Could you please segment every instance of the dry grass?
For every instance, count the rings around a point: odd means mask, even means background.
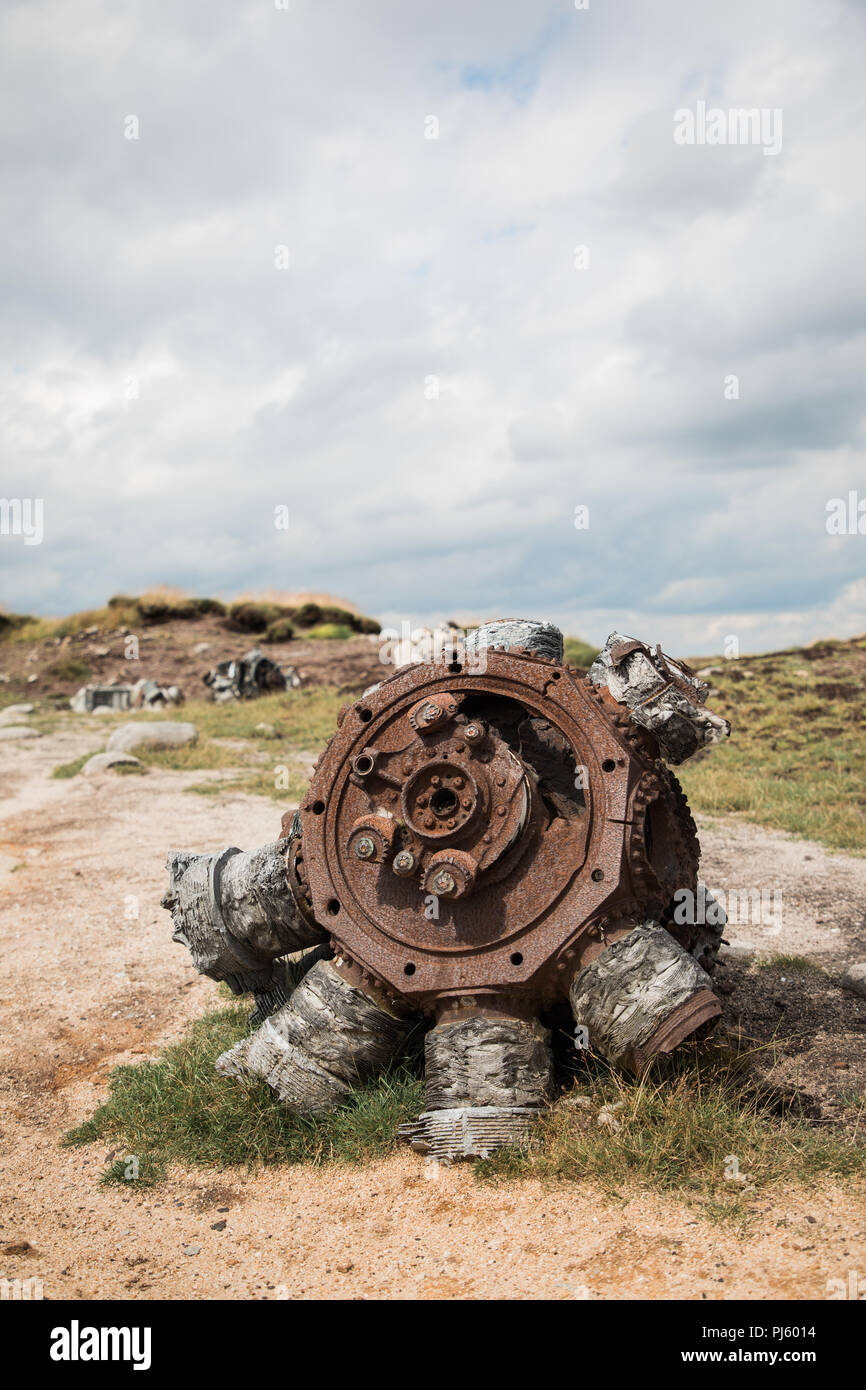
[[[504,1150],[477,1165],[478,1177],[490,1181],[524,1177],[589,1182],[608,1193],[627,1183],[696,1195],[714,1215],[740,1217],[757,1188],[780,1183],[806,1183],[821,1174],[842,1178],[866,1178],[866,1146],[855,1128],[850,1134],[817,1126],[799,1113],[797,1100],[756,1079],[757,1050],[741,1049],[723,1038],[681,1048],[673,1058],[656,1062],[646,1075],[636,1078],[614,1071],[598,1059],[590,1059],[569,1091],[540,1118],[534,1143],[527,1149]],[[601,1115],[610,1115],[611,1124],[598,1122]]]
[[[866,799],[862,773],[866,762],[866,706],[863,695],[866,678],[866,638],[844,642],[829,642],[816,647],[731,661],[716,659],[702,663],[722,668],[708,679],[717,692],[707,701],[711,708],[731,720],[733,731],[729,742],[702,752],[677,772],[694,809],[704,814],[737,814],[748,820],[822,842],[829,847],[860,855],[866,853]]]

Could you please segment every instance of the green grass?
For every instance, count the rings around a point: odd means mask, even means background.
[[[755,1052],[738,1051],[721,1039],[683,1048],[673,1058],[657,1062],[644,1078],[628,1078],[591,1059],[572,1093],[589,1099],[589,1108],[571,1106],[568,1094],[541,1116],[534,1141],[528,1149],[507,1149],[475,1165],[478,1178],[489,1181],[534,1177],[594,1184],[609,1194],[628,1183],[690,1195],[708,1204],[707,1215],[738,1217],[756,1188],[779,1183],[806,1183],[821,1176],[843,1179],[866,1177],[866,1145],[843,1133],[812,1125],[797,1113],[796,1105],[755,1079]],[[617,1131],[597,1124],[601,1106],[619,1104]],[[731,1155],[736,1158],[742,1182],[727,1177]]]
[[[265,695],[253,700],[237,700],[219,704],[204,700],[190,700],[180,709],[153,715],[148,718],[182,719],[193,722],[201,735],[211,738],[249,739],[267,745],[270,754],[278,747],[277,738],[297,748],[318,751],[335,732],[337,715],[342,706],[350,697],[333,687],[322,686]],[[264,737],[255,732],[258,724],[268,724],[274,727],[275,734]]]
[[[599,649],[575,637],[567,636],[564,640],[564,660],[567,665],[585,668],[590,666],[598,654]]]
[[[159,1181],[172,1161],[206,1167],[256,1166],[301,1163],[361,1163],[381,1156],[396,1148],[396,1127],[423,1109],[423,1083],[408,1065],[402,1065],[355,1092],[349,1104],[320,1121],[305,1120],[288,1112],[263,1081],[222,1078],[213,1070],[216,1057],[244,1036],[250,1007],[247,1001],[211,1011],[190,1026],[180,1041],[166,1048],[157,1060],[117,1067],[111,1072],[109,1098],[87,1121],[65,1134],[62,1143],[68,1147],[105,1141],[124,1150],[120,1157],[113,1155],[102,1181],[125,1183],[124,1168],[129,1155],[135,1156],[147,1181]]]
[[[306,793],[309,782],[309,774],[306,768],[292,767],[291,763],[285,763],[229,779],[221,779],[210,782],[193,784],[183,789],[189,793],[205,796],[223,796],[228,793],[264,796],[279,802],[300,802]],[[280,766],[279,781],[277,771]],[[288,772],[284,776],[283,768]]]
[[[529,1148],[504,1150],[474,1166],[478,1180],[492,1182],[529,1178],[587,1183],[610,1197],[629,1185],[674,1193],[697,1202],[712,1219],[742,1219],[757,1189],[775,1184],[808,1183],[821,1177],[850,1180],[866,1177],[866,1146],[848,1133],[812,1125],[797,1111],[796,1100],[775,1091],[755,1071],[756,1052],[737,1050],[729,1041],[712,1039],[659,1062],[641,1079],[621,1075],[592,1057],[580,1071],[576,1086],[542,1114]],[[217,1008],[190,1025],[180,1041],[164,1049],[156,1060],[115,1068],[110,1075],[108,1100],[88,1119],[63,1137],[63,1145],[111,1144],[102,1182],[126,1184],[130,1155],[138,1160],[138,1180],[148,1185],[162,1180],[172,1162],[223,1168],[302,1163],[366,1163],[396,1149],[396,1127],[423,1110],[423,1085],[416,1060],[405,1059],[371,1085],[360,1087],[342,1109],[316,1121],[293,1116],[261,1080],[221,1078],[214,1070],[215,1058],[246,1034],[249,1003]],[[599,1127],[601,1107],[617,1105],[618,1130]],[[863,1098],[851,1097],[855,1120],[864,1114]],[[741,1180],[729,1178],[731,1155],[737,1159]],[[577,1095],[590,1102],[584,1109],[570,1103]]]
[[[56,779],[68,779],[80,773],[83,767],[93,754],[87,753],[67,763],[56,766],[53,770],[51,776]]]
[[[310,628],[304,635],[306,639],[323,640],[348,640],[354,635],[350,627],[334,623],[326,623]]]
[[[757,969],[776,969],[784,972],[788,975],[795,974],[808,974],[825,973],[821,966],[801,955],[780,953],[773,953],[770,955],[762,958],[755,963]]]
[[[737,814],[747,820],[821,842],[832,849],[866,855],[866,799],[862,772],[866,762],[866,710],[863,693],[866,676],[866,641],[859,639],[732,661],[709,659],[704,663],[722,668],[707,680],[718,691],[707,700],[710,708],[732,721],[732,735],[728,742],[700,752],[677,772],[694,810],[708,815]]]
[[[91,666],[85,661],[75,657],[71,657],[50,664],[45,668],[44,676],[63,682],[72,681],[86,681],[93,674]]]
[[[281,624],[282,635],[269,640],[290,640],[293,624],[306,629],[322,624],[339,626],[348,636],[379,631],[379,621],[337,607],[307,603],[298,607],[256,599],[239,600],[227,605],[219,599],[188,596],[169,589],[155,589],[140,596],[116,595],[102,607],[55,619],[0,612],[0,641],[33,643],[57,637],[75,636],[92,627],[107,630],[191,621],[214,616],[226,630],[251,634],[263,634],[275,624]]]

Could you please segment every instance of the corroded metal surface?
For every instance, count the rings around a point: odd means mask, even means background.
[[[309,896],[315,918],[328,927],[344,965],[427,1011],[439,1012],[452,996],[525,996],[540,1004],[565,995],[575,969],[623,925],[664,910],[676,889],[695,885],[698,856],[693,824],[673,776],[661,765],[651,733],[636,727],[611,694],[558,663],[523,650],[490,650],[483,664],[455,661],[405,667],[342,712],[340,727],[320,760],[300,813]]]

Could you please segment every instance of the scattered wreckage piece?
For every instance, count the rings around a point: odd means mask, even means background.
[[[83,687],[70,699],[70,706],[76,713],[93,713],[103,709],[123,711],[142,708],[160,708],[170,705],[181,705],[185,698],[177,685],[163,686],[153,680],[143,678],[133,684],[118,683],[105,685],[91,684]]]
[[[343,709],[298,812],[283,818],[284,839],[252,856],[174,854],[170,861],[175,938],[189,946],[198,969],[255,995],[260,1028],[219,1059],[221,1073],[263,1076],[289,1106],[304,1114],[323,1113],[397,1056],[414,1024],[427,1026],[425,1111],[400,1134],[419,1151],[446,1161],[486,1154],[507,1143],[524,1142],[554,1090],[547,1017],[569,1004],[589,1047],[616,1065],[636,1070],[712,1026],[721,1009],[710,979],[723,928],[681,918],[674,908],[682,892],[696,894],[699,844],[684,794],[663,759],[677,761],[727,735],[730,726],[704,708],[705,686],[658,650],[614,633],[586,679],[562,664],[562,635],[549,624],[509,620],[486,625],[443,659],[402,667]],[[287,998],[285,957],[314,946],[320,954]]]
[[[399,1054],[413,1025],[412,1019],[396,1014],[385,1002],[350,984],[330,960],[320,960],[307,972],[287,1003],[265,1020],[259,1029],[217,1058],[216,1071],[225,1076],[255,1075],[264,1079],[295,1112],[309,1116],[326,1113],[347,1099],[354,1088],[375,1076]]]
[[[203,682],[211,689],[214,702],[225,702],[235,699],[250,699],[269,692],[301,688],[302,679],[294,667],[281,668],[256,647],[240,659],[223,661],[204,675]]]
[[[658,742],[661,754],[670,763],[677,766],[701,748],[718,743],[730,735],[730,723],[703,707],[710,688],[689,667],[666,656],[658,645],[654,648],[614,631],[590,668],[588,678],[595,686],[607,688],[617,702],[627,707],[634,722],[652,733]]]

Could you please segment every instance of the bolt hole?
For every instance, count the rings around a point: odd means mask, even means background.
[[[518,952],[511,953],[510,960],[513,966],[517,966],[521,965],[524,959],[522,953]]]
[[[340,911],[340,904],[338,900],[332,898],[327,905],[327,911],[332,916],[337,916]]]
[[[604,870],[596,868],[598,869],[592,870],[591,877],[594,882],[601,882],[604,878]]]
[[[602,763],[602,769],[606,772],[610,772],[614,771],[616,765],[614,759],[605,759]]]
[[[361,775],[365,775],[371,771],[373,767],[373,759],[368,755],[362,755],[355,759],[355,771]]]
[[[454,661],[449,664],[448,669],[450,673],[459,674],[463,670],[462,665],[459,661]]]
[[[561,679],[561,671],[554,671],[552,674],[552,678],[555,680]]]
[[[325,810],[325,802],[318,800],[313,803],[312,810],[317,815],[321,815]]]
[[[414,974],[416,970],[415,964],[409,961],[404,967],[404,975],[410,976]]]
[[[367,708],[363,707],[357,711],[362,722],[369,722],[372,718],[372,711]]]
[[[431,810],[440,817],[446,817],[454,814],[459,804],[457,794],[448,787],[439,787],[432,795],[430,801]]]

